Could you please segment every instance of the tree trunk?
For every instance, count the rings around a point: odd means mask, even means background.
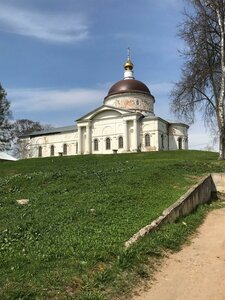
[[[219,160],[225,160],[225,129],[223,128],[224,129],[220,130],[219,148]]]
[[[220,92],[218,102],[218,112],[217,117],[218,115],[218,120],[220,136],[220,143],[219,148],[220,150],[219,155],[219,159],[224,161],[225,157],[225,128],[224,107],[225,87],[225,23],[223,5],[221,7],[217,2],[215,6],[220,30],[221,42],[220,40],[221,56],[221,69],[222,73],[221,75]]]

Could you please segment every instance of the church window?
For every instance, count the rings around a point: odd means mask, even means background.
[[[178,138],[178,149],[181,150],[182,150],[182,138],[180,138],[182,137]]]
[[[145,145],[146,147],[150,146],[150,136],[151,135],[147,134],[145,136]]]
[[[50,150],[50,156],[54,156],[54,147],[55,149],[54,145],[51,145]]]
[[[106,150],[110,150],[111,148],[111,143],[110,138],[106,138]]]
[[[161,138],[161,148],[164,149],[164,135],[162,133]]]
[[[38,148],[38,157],[42,157],[42,147],[40,145]]]
[[[64,144],[63,147],[63,155],[67,155],[67,144]]]
[[[98,143],[98,139],[94,139],[94,151],[98,151],[99,150]]]
[[[123,148],[123,137],[120,136],[118,142],[118,148],[121,148],[119,149]]]

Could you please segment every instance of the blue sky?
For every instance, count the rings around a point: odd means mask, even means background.
[[[177,50],[184,48],[183,42],[177,37],[177,26],[182,20],[182,13],[184,6],[183,0],[46,0],[0,0],[0,35],[1,39],[0,54],[0,80],[8,95],[13,113],[14,119],[25,118],[57,126],[70,125],[79,117],[102,104],[103,100],[112,84],[123,78],[123,67],[127,54],[127,47],[131,47],[131,59],[134,64],[134,72],[135,78],[147,84],[156,99],[155,108],[156,115],[168,119],[176,119],[169,111],[169,94],[174,82],[179,79],[182,62]],[[211,144],[211,139],[203,124],[199,115],[189,131],[189,147],[195,149],[203,149],[207,144]]]

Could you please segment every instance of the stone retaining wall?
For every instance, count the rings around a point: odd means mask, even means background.
[[[177,218],[188,215],[191,212],[200,204],[206,203],[206,202],[210,201],[212,192],[218,192],[225,193],[225,173],[212,173],[200,180],[200,182],[192,187],[173,204],[165,210],[163,212],[161,216],[156,219],[150,224],[146,226],[141,229],[136,233],[123,245],[127,248],[130,246],[140,238],[152,231],[160,227],[161,225],[174,222]]]
[[[212,173],[210,174],[212,178],[212,192],[214,192],[225,193],[225,173]]]

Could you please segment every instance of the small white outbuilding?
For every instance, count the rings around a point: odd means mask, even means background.
[[[4,152],[0,152],[0,161],[17,161],[18,159]]]

